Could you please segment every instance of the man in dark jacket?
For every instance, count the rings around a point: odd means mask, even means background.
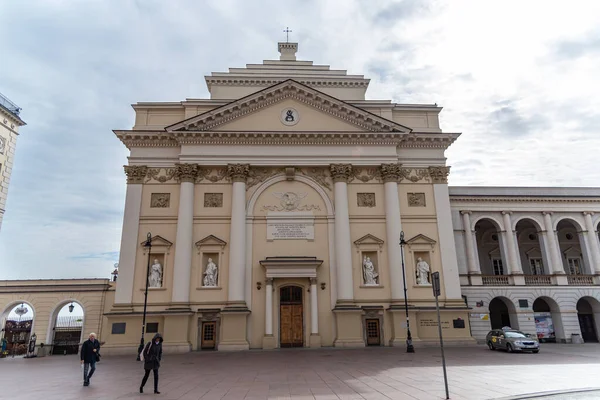
[[[90,382],[90,379],[94,373],[95,369],[95,365],[99,358],[100,343],[96,338],[96,334],[90,332],[89,339],[85,341],[82,345],[80,353],[81,363],[84,367],[83,374],[84,381],[82,386],[89,386]]]
[[[156,333],[152,341],[146,344],[142,353],[143,357],[145,373],[140,388],[140,393],[143,393],[143,388],[147,381],[151,370],[153,371],[154,379],[154,394],[161,394],[158,390],[158,370],[160,367],[160,363],[162,356],[162,345],[163,339],[160,333]]]

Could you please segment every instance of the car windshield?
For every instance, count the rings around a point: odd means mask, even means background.
[[[509,338],[526,338],[526,335],[522,334],[524,333],[516,332],[505,332],[506,337]]]

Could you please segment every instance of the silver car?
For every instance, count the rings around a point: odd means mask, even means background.
[[[517,330],[507,330],[497,329],[489,332],[486,337],[486,342],[490,350],[504,349],[508,352],[521,351],[530,351],[534,353],[539,353],[539,343],[538,339]]]

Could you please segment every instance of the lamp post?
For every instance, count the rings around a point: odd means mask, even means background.
[[[148,292],[148,286],[149,284],[148,279],[150,267],[150,260],[152,243],[152,237],[150,232],[148,232],[146,241],[144,245],[147,249],[148,254],[147,265],[147,273],[145,277],[146,284],[145,285],[144,303],[143,314],[142,331],[141,335],[140,344],[138,348],[136,361],[140,361],[140,354],[144,347],[144,339],[146,319],[147,302]]]
[[[414,348],[412,342],[412,338],[410,330],[409,318],[407,298],[406,275],[405,270],[404,251],[404,247],[407,243],[404,239],[404,233],[405,232],[401,231],[400,236],[400,240],[401,260],[403,276],[404,300],[406,317],[407,333],[406,343],[407,345],[407,353],[415,353]]]

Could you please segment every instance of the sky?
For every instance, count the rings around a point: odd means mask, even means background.
[[[111,131],[132,128],[134,115],[130,105],[139,101],[179,101],[188,98],[209,98],[203,77],[213,72],[278,58],[277,42],[285,39],[284,28],[291,27],[290,41],[299,42],[298,58],[371,78],[367,99],[389,99],[399,103],[436,103],[444,107],[440,119],[444,131],[463,133],[446,153],[451,170],[450,185],[529,186],[600,186],[600,168],[595,168],[600,141],[600,1],[553,1],[407,0],[401,1],[319,0],[213,1],[93,0],[0,1],[1,36],[0,91],[21,107],[26,126],[21,127],[0,241],[0,279],[69,278],[108,278],[118,258],[126,185],[122,166],[127,163],[128,152]]]

